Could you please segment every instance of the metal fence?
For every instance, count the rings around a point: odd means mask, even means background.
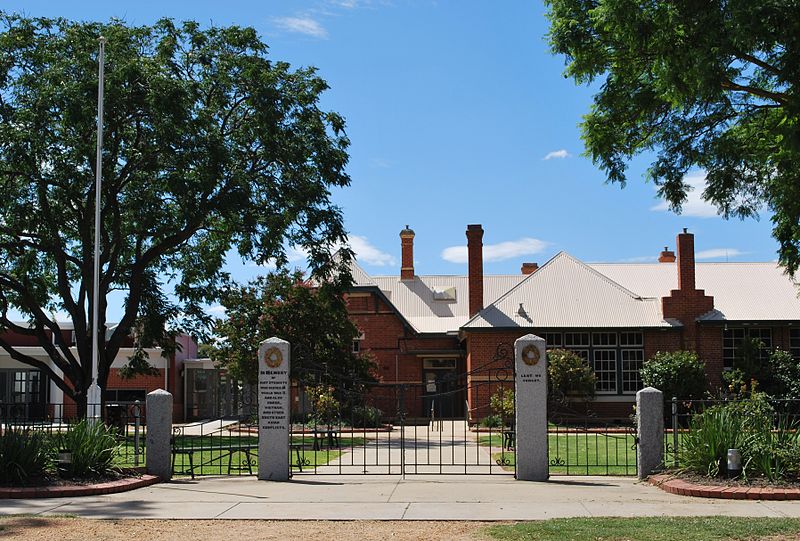
[[[136,468],[145,466],[145,440],[146,422],[145,405],[138,401],[133,402],[109,402],[100,408],[103,422],[114,431],[117,441],[114,463],[120,469]],[[0,403],[0,434],[11,428],[31,430],[45,433],[55,439],[80,420],[77,404],[40,403],[20,403]],[[92,409],[91,404],[88,409]]]
[[[599,419],[589,411],[581,411],[557,404],[550,407],[548,439],[550,466],[550,475],[619,475],[624,476],[637,474],[637,438],[635,422],[609,424]]]
[[[664,462],[667,467],[681,467],[680,454],[682,437],[691,430],[693,419],[710,408],[726,405],[741,404],[747,400],[740,399],[705,399],[701,400],[681,399],[674,397],[667,404],[665,419],[665,445]],[[766,402],[771,409],[770,414],[774,427],[787,422],[796,427],[800,427],[800,400],[792,399],[767,399]]]

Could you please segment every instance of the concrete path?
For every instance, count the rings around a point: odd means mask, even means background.
[[[545,483],[521,482],[507,476],[415,476],[404,479],[399,476],[353,476],[300,476],[287,483],[263,482],[252,477],[203,479],[165,483],[127,493],[83,498],[44,500],[0,500],[0,513],[71,514],[92,518],[249,519],[350,520],[360,519],[389,520],[531,520],[561,517],[622,516],[703,516],[708,515],[745,516],[800,517],[799,502],[714,500],[676,496],[630,478],[600,477],[555,477]]]
[[[328,461],[327,465],[318,467],[315,472],[326,474],[401,474],[404,468],[406,474],[506,474],[513,475],[513,469],[507,472],[493,460],[491,454],[501,450],[478,445],[476,434],[468,430],[466,421],[444,421],[435,429],[427,425],[417,426],[412,425],[390,432],[369,434],[363,445],[344,449],[341,456]]]

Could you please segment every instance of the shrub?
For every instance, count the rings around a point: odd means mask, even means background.
[[[711,407],[700,414],[693,415],[690,424],[690,430],[681,437],[680,463],[687,469],[706,476],[715,477],[723,472],[728,449],[743,449],[749,436],[742,426],[742,416],[733,409],[725,405]]]
[[[45,433],[13,427],[4,429],[0,438],[0,483],[14,485],[24,484],[44,478],[52,471],[53,461],[53,455],[49,439]]]
[[[570,397],[587,398],[594,398],[596,385],[596,377],[593,370],[586,361],[574,352],[561,349],[556,349],[547,352],[548,387],[550,396],[562,402]]]
[[[673,396],[682,399],[698,399],[704,396],[709,386],[705,368],[705,363],[699,359],[696,353],[688,351],[677,351],[673,352],[658,352],[650,359],[645,362],[640,371],[641,378],[644,386],[657,388],[663,392],[665,400],[670,400]]]
[[[333,424],[339,419],[340,413],[340,404],[334,395],[334,387],[323,385],[308,387],[309,398],[312,406],[312,415],[316,424],[323,425],[329,425]]]
[[[497,428],[502,426],[503,421],[500,415],[488,415],[481,420],[480,423],[481,426],[487,428]]]
[[[490,407],[494,414],[499,417],[502,425],[509,425],[514,422],[515,412],[515,394],[513,389],[501,387],[490,397]]]
[[[785,399],[800,399],[800,365],[789,352],[780,349],[776,349],[770,353],[768,362],[775,389],[769,389],[774,396]]]
[[[717,476],[724,472],[728,449],[736,448],[741,452],[745,477],[752,476],[763,476],[773,482],[791,477],[796,478],[800,473],[800,444],[797,424],[784,415],[775,422],[775,411],[768,401],[766,394],[753,392],[750,398],[712,407],[692,418],[690,429],[682,438],[680,456],[683,467],[707,476]]]
[[[382,423],[383,412],[379,408],[371,406],[355,406],[352,410],[351,418],[353,427],[370,428],[380,427]]]
[[[113,461],[118,449],[115,431],[102,423],[92,423],[84,419],[68,428],[66,432],[57,435],[54,442],[57,446],[59,451],[65,451],[71,453],[71,462],[63,467],[60,472],[62,476],[69,478],[90,478],[108,475],[118,470],[113,465]]]

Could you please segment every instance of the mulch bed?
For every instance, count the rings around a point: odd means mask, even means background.
[[[50,480],[48,484],[42,484],[34,486],[14,487],[8,487],[0,486],[0,499],[54,498],[59,497],[65,497],[88,496],[123,492],[152,485],[161,481],[160,477],[144,474],[133,476],[124,476],[94,480],[68,480],[56,479]]]
[[[687,496],[727,499],[774,500],[800,500],[800,483],[790,483],[772,484],[763,478],[750,479],[746,482],[721,478],[710,478],[688,474],[661,474],[648,477],[649,483],[669,493]]]

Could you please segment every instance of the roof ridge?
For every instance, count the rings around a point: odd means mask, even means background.
[[[607,276],[571,255],[566,252],[562,251],[557,256],[562,254],[597,276],[609,283],[611,285],[619,289],[624,293],[635,299],[640,300],[644,298],[643,296],[633,292]]]

